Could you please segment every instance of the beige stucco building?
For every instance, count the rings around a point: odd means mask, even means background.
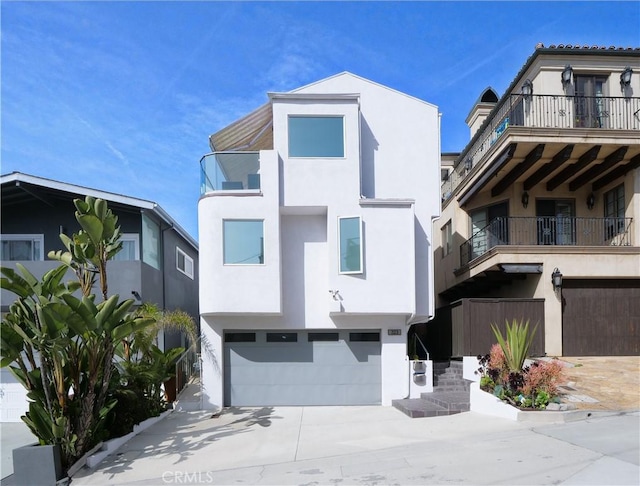
[[[481,95],[466,120],[470,128],[470,142],[461,153],[442,155],[442,217],[434,224],[436,319],[418,330],[435,355],[465,356],[488,352],[487,344],[493,340],[489,323],[523,318],[539,324],[539,353],[550,355],[636,355],[640,353],[640,92],[640,48],[591,47],[538,45],[501,98],[489,87]]]

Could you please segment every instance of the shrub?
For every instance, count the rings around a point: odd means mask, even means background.
[[[532,395],[535,393],[545,392],[552,397],[557,394],[558,385],[564,383],[564,367],[560,361],[556,360],[550,361],[538,361],[533,363],[526,374],[524,384],[521,391],[526,395]]]

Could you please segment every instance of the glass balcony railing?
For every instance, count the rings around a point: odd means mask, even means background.
[[[203,156],[200,161],[201,185],[201,195],[212,192],[221,191],[260,190],[260,173],[259,152],[215,152]]]

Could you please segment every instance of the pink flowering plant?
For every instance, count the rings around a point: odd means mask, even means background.
[[[499,343],[492,346],[490,353],[484,356],[478,356],[480,366],[477,372],[481,375],[480,388],[517,407],[525,409],[545,409],[550,402],[559,402],[558,386],[565,382],[564,369],[563,364],[558,360],[537,360],[526,366],[524,365],[527,352],[536,328],[530,335],[528,331],[528,323],[514,321],[512,325],[507,324],[507,338],[498,337]],[[525,353],[524,358],[513,360],[512,348],[518,348],[517,354]],[[500,333],[494,325],[494,333]]]

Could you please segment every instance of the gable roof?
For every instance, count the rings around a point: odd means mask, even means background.
[[[100,198],[112,203],[132,207],[144,211],[149,211],[156,215],[161,221],[169,225],[197,250],[198,244],[195,239],[174,220],[166,211],[155,202],[123,195],[54,180],[18,172],[14,172],[0,176],[0,181],[2,188],[2,198],[3,206],[8,199],[18,199],[23,192],[31,193],[33,188],[41,188],[51,192],[65,193],[70,197],[78,196]]]

